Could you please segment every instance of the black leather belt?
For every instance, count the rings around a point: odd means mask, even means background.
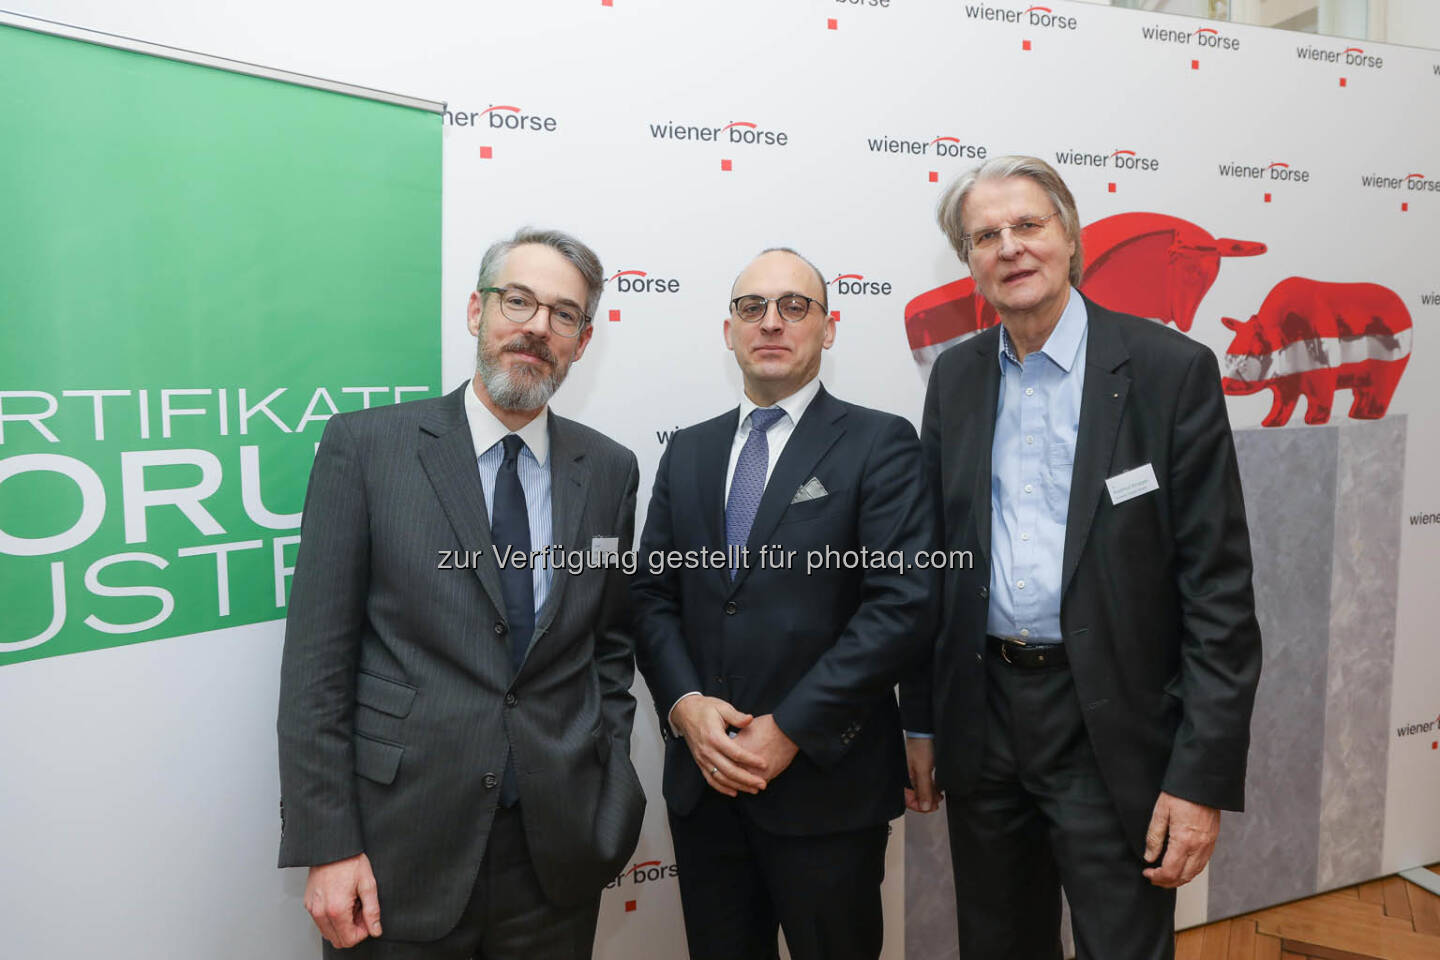
[[[987,635],[986,639],[988,649],[1010,666],[1026,669],[1035,669],[1063,665],[1068,662],[1068,655],[1063,644],[1055,643],[1028,643],[1022,640],[1003,638]]]

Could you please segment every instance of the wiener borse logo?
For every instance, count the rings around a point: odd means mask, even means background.
[[[523,110],[519,106],[491,104],[481,111],[443,110],[442,123],[447,126],[462,127],[476,127],[494,130],[504,130],[525,132],[554,133],[558,128],[558,122],[555,117]]]
[[[1107,168],[1152,172],[1158,171],[1160,166],[1159,159],[1142,155],[1131,149],[1117,149],[1108,153],[1102,152],[1087,152],[1078,150],[1058,151],[1054,154],[1056,162],[1060,166]]]
[[[840,273],[826,284],[833,292],[842,295],[858,295],[887,296],[893,294],[893,285],[888,281],[881,281],[874,278],[866,279],[865,275],[857,273]]]
[[[1205,49],[1236,51],[1240,50],[1240,38],[1222,35],[1217,29],[1210,27],[1203,27],[1188,31],[1154,25],[1141,27],[1141,35],[1143,39],[1154,42],[1184,46],[1193,46]]]
[[[696,141],[727,144],[784,147],[789,144],[789,133],[783,130],[771,129],[752,121],[733,121],[717,125],[702,125],[671,121],[660,123],[649,123],[649,131],[653,140]]]
[[[1078,19],[1074,16],[1058,14],[1048,6],[1033,5],[1025,8],[1002,7],[979,4],[965,4],[964,9],[968,19],[990,22],[997,22],[1068,31],[1075,31],[1078,27]]]
[[[1362,187],[1374,189],[1415,191],[1428,192],[1440,192],[1440,180],[1427,177],[1421,173],[1410,173],[1404,176],[1393,176],[1375,173],[1361,175]]]
[[[606,885],[606,889],[614,889],[626,885],[636,886],[661,880],[677,878],[679,872],[677,863],[665,863],[659,860],[649,860],[634,863]]]
[[[634,269],[626,269],[615,272],[604,281],[609,289],[619,293],[643,293],[674,294],[680,292],[680,280],[673,278],[667,278],[654,275],[644,270]]]
[[[1222,162],[1217,165],[1219,177],[1244,180],[1262,180],[1268,182],[1308,183],[1311,179],[1311,172],[1284,162],[1275,161],[1262,164],[1247,164],[1239,162]]]
[[[1383,57],[1366,53],[1362,47],[1348,47],[1343,50],[1329,49],[1313,45],[1301,45],[1296,48],[1296,55],[1300,60],[1314,63],[1333,64],[1371,69],[1383,69],[1384,65]]]
[[[982,144],[977,144],[955,136],[941,135],[929,139],[917,138],[898,138],[885,134],[866,138],[868,149],[873,153],[983,160],[988,157],[988,148]]]

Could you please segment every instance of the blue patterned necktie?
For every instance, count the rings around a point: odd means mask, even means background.
[[[767,431],[786,414],[780,407],[756,408],[750,415],[750,431],[738,457],[726,507],[726,529],[727,545],[736,552],[746,544],[763,494],[769,458]],[[738,568],[732,566],[730,574],[732,580],[737,576]]]

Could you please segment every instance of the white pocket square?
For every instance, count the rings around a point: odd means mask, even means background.
[[[828,491],[817,478],[813,477],[797,490],[790,503],[796,504],[822,498],[828,495]]]

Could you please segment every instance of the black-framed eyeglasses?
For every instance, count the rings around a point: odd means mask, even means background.
[[[583,310],[571,303],[563,302],[553,304],[540,302],[531,292],[519,287],[497,287],[489,286],[479,288],[480,292],[497,293],[500,297],[501,314],[513,323],[522,324],[529,322],[542,305],[548,309],[548,323],[551,331],[561,337],[574,338],[579,335],[590,318]]]
[[[1057,212],[1045,216],[1029,217],[1015,223],[989,227],[974,233],[962,235],[962,239],[975,249],[986,249],[996,246],[1001,240],[1004,231],[1008,229],[1015,239],[1023,241],[1036,238],[1043,232],[1049,220],[1058,215]]]
[[[798,294],[788,294],[773,298],[767,298],[756,295],[744,295],[733,299],[730,303],[731,312],[739,319],[748,323],[755,323],[763,319],[771,302],[775,303],[779,316],[788,323],[796,323],[804,319],[809,313],[812,305],[820,308],[824,313],[824,305],[812,298]]]

